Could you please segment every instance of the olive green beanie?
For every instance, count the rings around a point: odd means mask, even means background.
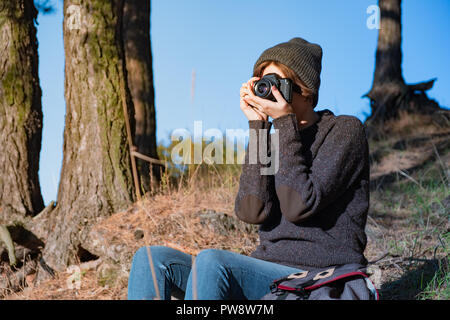
[[[322,48],[317,44],[311,43],[299,37],[296,37],[287,42],[281,43],[265,50],[258,59],[255,64],[253,70],[255,71],[258,65],[265,61],[276,61],[285,65],[294,71],[298,76],[315,94],[317,96],[320,85],[320,79],[322,55]],[[317,103],[317,97],[313,103],[313,108]]]

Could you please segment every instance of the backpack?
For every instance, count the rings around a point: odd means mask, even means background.
[[[260,298],[263,300],[379,300],[379,295],[377,290],[367,274],[365,266],[358,264],[345,264],[347,265],[334,266],[291,274],[287,276],[273,281],[270,287],[271,292]]]

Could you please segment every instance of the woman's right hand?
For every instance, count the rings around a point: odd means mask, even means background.
[[[260,79],[259,77],[252,77],[247,83],[243,83],[240,90],[240,107],[243,112],[249,121],[250,120],[259,120],[268,121],[268,117],[266,114],[255,108],[249,104],[244,100],[244,97],[248,95],[248,90],[252,90],[254,82]]]

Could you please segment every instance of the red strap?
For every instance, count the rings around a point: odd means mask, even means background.
[[[313,290],[318,288],[326,284],[337,281],[341,279],[349,277],[358,275],[362,276],[366,278],[370,277],[366,274],[362,272],[349,272],[351,273],[344,274],[327,281],[321,282],[323,283],[316,284],[303,288],[303,290]],[[278,285],[278,288],[283,290],[292,291],[297,291],[298,289],[282,285]],[[374,286],[377,296],[377,300],[379,300],[379,295],[378,291],[375,286]]]

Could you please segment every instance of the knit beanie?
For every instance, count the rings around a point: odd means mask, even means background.
[[[287,42],[281,43],[265,50],[258,59],[255,64],[253,70],[255,71],[258,65],[265,61],[270,60],[276,61],[285,65],[294,71],[297,75],[314,93],[317,96],[320,85],[321,62],[322,58],[322,48],[317,44],[311,43],[299,37],[296,37]],[[317,101],[315,101],[314,107]]]

